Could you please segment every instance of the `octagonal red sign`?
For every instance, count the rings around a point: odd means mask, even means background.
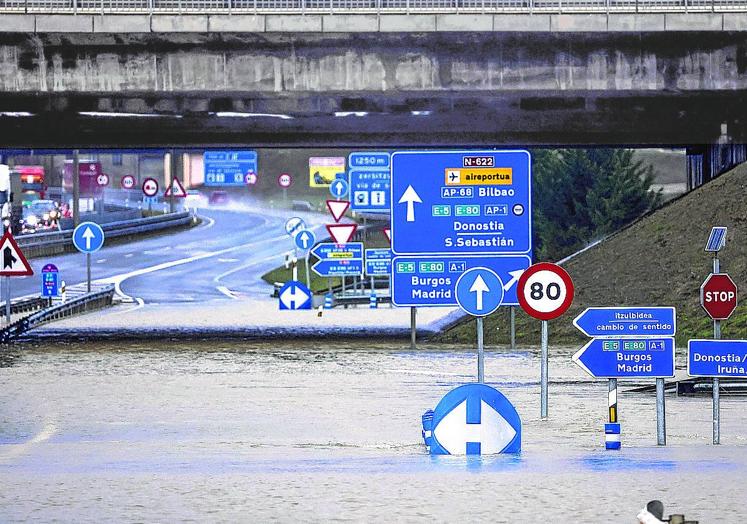
[[[700,290],[701,305],[711,318],[715,320],[723,320],[728,319],[737,307],[737,286],[728,274],[723,273],[719,274],[710,274],[703,283]]]

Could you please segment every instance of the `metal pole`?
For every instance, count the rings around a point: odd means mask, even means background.
[[[512,350],[515,349],[515,306],[510,306],[509,311],[510,309],[510,347]]]
[[[411,349],[414,350],[416,349],[416,307],[411,307]]]
[[[5,306],[6,320],[6,325],[10,325],[11,321],[11,288],[10,277],[6,275],[5,279],[6,285],[6,302]]]
[[[395,307],[393,306],[392,293],[392,279],[391,272],[388,276],[388,285],[390,296],[389,307],[391,308]]]
[[[374,294],[375,292],[375,287],[374,276],[371,276],[370,279],[370,286],[371,294]]]
[[[617,378],[611,378],[608,382],[608,399],[609,421],[611,423],[617,423],[618,419],[617,394]]]
[[[713,436],[713,445],[720,445],[720,383],[719,378],[714,377],[712,387]],[[718,320],[714,320],[713,323],[714,339],[717,340],[721,338],[721,322]],[[715,254],[713,262],[713,273],[717,275],[720,271],[720,263],[717,254]]]
[[[662,446],[666,446],[666,429],[665,396],[664,378],[656,378],[656,402],[657,424],[657,445]]]
[[[478,364],[478,382],[483,384],[484,380],[484,341],[483,318],[478,316],[476,320],[477,336]]]
[[[87,252],[86,256],[87,264],[87,290],[90,294],[91,290],[91,254]]]
[[[543,320],[541,328],[541,419],[545,421],[548,417],[548,322]]]
[[[170,174],[168,187],[169,191],[169,198],[168,202],[169,206],[169,212],[172,213],[174,212],[174,197],[173,193],[174,185],[174,181],[176,174],[177,169],[176,164],[177,160],[176,157],[175,150],[172,149],[170,155]]]
[[[79,204],[80,199],[79,160],[79,151],[74,149],[73,154],[72,176],[73,188],[73,207],[72,211],[73,215],[73,224],[76,228],[80,223],[80,213]]]

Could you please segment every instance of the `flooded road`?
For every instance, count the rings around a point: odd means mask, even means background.
[[[469,348],[429,347],[413,352],[396,345],[336,342],[333,350],[315,342],[270,343],[205,341],[193,342],[51,344],[18,346],[0,353],[0,521],[100,522],[105,521],[393,521],[592,522],[635,522],[635,514],[652,498],[662,499],[666,513],[682,513],[701,522],[733,522],[746,515],[744,484],[747,479],[747,419],[742,398],[722,398],[722,446],[711,446],[711,398],[667,398],[668,447],[656,448],[654,394],[627,393],[630,384],[622,381],[619,399],[623,451],[605,452],[603,428],[607,404],[606,381],[591,381],[569,359],[575,348],[551,349],[549,421],[539,421],[539,359],[536,351],[487,351],[485,381],[501,390],[516,406],[523,421],[523,454],[485,458],[429,457],[422,446],[420,416],[451,388],[474,379],[477,359]]]

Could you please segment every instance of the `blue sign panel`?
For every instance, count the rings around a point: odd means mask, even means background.
[[[598,338],[590,341],[573,356],[573,361],[593,377],[602,378],[609,378],[674,377],[675,344],[673,338]]]
[[[368,171],[350,170],[351,206],[352,211],[386,213],[390,213],[390,174],[388,170]]]
[[[297,248],[304,251],[310,249],[316,243],[316,238],[313,232],[309,230],[304,229],[297,233],[294,238],[294,242]]]
[[[337,199],[340,199],[347,195],[349,189],[349,185],[347,180],[341,178],[337,178],[330,184],[329,189],[331,195]]]
[[[484,316],[493,312],[501,305],[504,293],[502,281],[498,275],[490,269],[478,267],[468,270],[459,277],[456,284],[456,296],[458,304],[465,312],[474,316]]]
[[[317,245],[312,249],[311,254],[322,260],[325,259],[333,259],[337,260],[344,259],[363,259],[363,243],[359,242],[349,242],[344,244],[328,243],[321,243]]]
[[[349,155],[348,164],[350,168],[369,169],[379,170],[384,169],[388,172],[390,165],[390,155],[386,152],[354,152]]]
[[[241,186],[245,185],[245,178],[248,173],[252,173],[257,174],[257,151],[205,151],[203,156],[204,164],[204,186]]]
[[[515,408],[507,398],[497,390],[484,384],[475,383],[460,386],[447,393],[433,411],[430,425],[433,429],[431,437],[429,450],[432,455],[486,455],[504,453],[519,453],[521,449],[521,420]]]
[[[57,267],[52,264],[47,264],[42,269],[42,297],[55,297],[60,295],[59,282],[59,272]]]
[[[456,282],[463,273],[472,268],[485,267],[496,273],[503,283],[503,296],[502,305],[518,305],[517,290],[517,283],[521,273],[531,265],[531,258],[525,255],[516,256],[474,257],[397,257],[393,258],[392,301],[397,306],[415,306],[419,307],[436,306],[458,306],[456,294]]]
[[[698,339],[688,341],[688,376],[714,377],[738,377],[747,378],[747,340],[720,340]]]
[[[391,249],[382,248],[378,249],[365,249],[365,273],[369,276],[383,276],[391,274],[392,258]]]
[[[296,310],[311,309],[312,301],[312,293],[304,284],[298,281],[287,281],[281,288],[278,293],[280,310]]]
[[[83,222],[76,227],[73,233],[72,239],[75,247],[78,251],[89,254],[97,251],[103,246],[105,237],[101,226],[93,222]]]
[[[582,332],[590,337],[645,336],[663,337],[674,336],[676,329],[676,312],[674,307],[593,307],[587,309],[574,320],[574,325]]]
[[[530,154],[525,151],[474,151],[470,152],[397,152],[392,155],[391,194],[392,219],[391,230],[393,252],[398,255],[417,254],[458,254],[462,255],[529,254],[531,250],[531,205]]]
[[[320,260],[312,266],[312,270],[322,277],[347,276],[358,276],[363,275],[363,259],[328,259],[326,260]]]

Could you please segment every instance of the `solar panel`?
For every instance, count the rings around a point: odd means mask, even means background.
[[[727,227],[713,227],[710,234],[705,250],[707,252],[718,252],[725,246]]]

